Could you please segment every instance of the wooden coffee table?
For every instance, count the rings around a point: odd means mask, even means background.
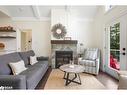
[[[66,81],[65,86],[66,84],[66,86],[72,82],[76,83],[81,85],[81,81],[79,73],[85,72],[84,71],[84,67],[80,65],[72,64],[74,65],[68,64],[66,65],[64,65],[60,66],[60,70],[64,71],[64,77],[63,77]],[[74,78],[73,79],[69,79],[69,74],[71,73],[75,74]],[[74,80],[77,78],[79,78],[79,82]]]

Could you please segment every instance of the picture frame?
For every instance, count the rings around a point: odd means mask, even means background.
[[[64,37],[64,40],[71,40],[71,37]]]

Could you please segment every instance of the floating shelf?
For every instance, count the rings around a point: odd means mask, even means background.
[[[0,38],[15,38],[17,37],[9,36],[0,36]]]
[[[14,30],[0,30],[0,32],[17,32]]]

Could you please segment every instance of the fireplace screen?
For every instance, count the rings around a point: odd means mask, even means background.
[[[65,64],[69,64],[70,60],[73,60],[73,51],[56,51],[56,53],[55,51],[56,55],[55,59],[56,63],[55,67],[58,68],[62,65]]]

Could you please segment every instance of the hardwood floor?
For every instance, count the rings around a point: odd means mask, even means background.
[[[98,76],[95,76],[95,78],[99,81],[108,89],[114,90],[117,89],[118,84],[118,80],[115,79],[109,75],[103,72],[100,72]],[[48,70],[42,79],[39,83],[37,87],[35,88],[38,89],[44,89],[44,87],[50,74],[52,70],[50,66]]]
[[[44,87],[50,74],[52,70],[52,69],[53,68],[49,67],[46,73],[41,80],[35,89],[44,89]]]
[[[99,75],[95,76],[104,86],[108,89],[114,90],[117,89],[118,85],[118,80],[117,80],[109,75],[103,72],[99,72]]]

